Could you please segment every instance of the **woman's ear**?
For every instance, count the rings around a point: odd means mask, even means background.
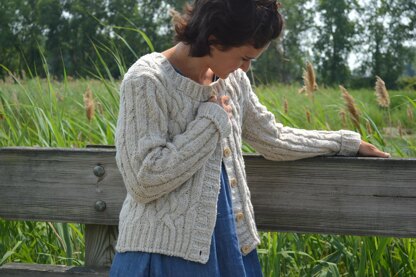
[[[209,35],[208,40],[208,44],[211,51],[213,49],[221,51],[225,51],[226,49],[214,35]]]
[[[219,43],[218,42],[217,38],[213,35],[209,35],[208,38],[208,42],[209,46],[215,45]]]
[[[208,40],[208,44],[210,51],[209,50],[209,55],[211,55],[212,51],[215,50],[220,50],[219,45],[217,39],[214,35],[209,35]]]

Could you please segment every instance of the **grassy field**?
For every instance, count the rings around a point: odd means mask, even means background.
[[[0,83],[0,146],[83,147],[89,144],[102,144],[113,145],[115,127],[118,110],[118,81],[109,79],[91,80],[71,80],[65,77],[61,83],[50,78],[44,79],[10,80]],[[364,139],[391,153],[395,157],[416,157],[416,124],[413,118],[416,111],[416,91],[390,91],[390,106],[384,109],[378,106],[374,92],[370,90],[358,90],[349,92],[354,99],[358,122],[351,121],[351,115],[339,89],[335,88],[320,89],[311,96],[298,93],[300,86],[269,85],[255,88],[260,99],[276,116],[277,121],[299,128],[332,130],[345,129],[355,130],[361,133]],[[379,237],[369,237],[295,234],[289,233],[262,233],[262,242],[259,248],[259,254],[265,276],[416,276],[416,240]],[[15,222],[0,220],[0,265],[10,261],[55,264],[83,264],[85,246],[83,241],[84,225],[41,222]],[[250,146],[245,146],[245,151],[250,151]]]

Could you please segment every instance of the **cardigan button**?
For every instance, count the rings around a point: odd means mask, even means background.
[[[244,214],[241,212],[240,212],[236,214],[236,221],[239,222],[243,220],[244,218]]]
[[[250,251],[250,246],[248,245],[243,245],[245,246],[241,247],[241,250],[243,254],[248,254]]]
[[[225,157],[229,157],[231,155],[231,151],[229,147],[226,147],[223,152],[224,156]]]
[[[230,184],[232,188],[235,188],[237,186],[237,182],[236,178],[232,178],[230,181]]]

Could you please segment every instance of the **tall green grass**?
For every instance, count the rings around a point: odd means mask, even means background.
[[[88,144],[113,144],[118,105],[118,80],[107,80],[86,79],[73,81],[66,77],[62,83],[52,79],[40,79],[35,77],[27,80],[10,79],[0,84],[1,114],[0,127],[0,146],[83,147]],[[262,241],[258,251],[265,276],[413,276],[415,269],[415,240],[377,237],[336,236],[330,235],[311,235],[267,232],[261,234]],[[83,225],[54,223],[14,222],[2,220],[0,224],[0,263],[15,261],[54,264],[83,264],[85,247],[83,239]],[[298,94],[296,86],[257,86],[256,91],[260,99],[275,115],[278,121],[290,126],[309,129],[355,129],[349,118],[343,124],[339,112],[345,108],[338,89],[327,89],[317,92],[313,101],[306,96]],[[391,92],[392,104],[389,111],[377,107],[372,90],[367,90],[349,91],[355,97],[357,105],[361,112],[363,125],[360,129],[366,139],[393,153],[397,157],[415,157],[415,123],[407,119],[407,109],[410,105],[416,113],[415,92],[409,91]],[[95,115],[90,122],[86,115],[82,94],[89,89],[93,92],[96,109]],[[400,136],[392,136],[388,128],[399,128],[395,123],[402,121],[401,127],[407,131]],[[366,132],[365,120],[371,120],[373,132]],[[306,117],[307,110],[310,114],[310,121]],[[287,114],[284,106],[287,101]]]
[[[280,233],[262,233],[262,243],[265,247],[259,249],[260,258],[265,276],[388,276],[415,276],[415,239],[401,239],[385,237],[367,237],[324,235],[311,235]]]
[[[0,146],[80,147],[84,147],[89,144],[114,144],[114,134],[117,118],[119,97],[118,92],[120,81],[112,78],[109,73],[108,67],[100,56],[104,53],[112,54],[122,73],[126,70],[125,63],[112,46],[96,45],[97,59],[93,61],[97,72],[91,72],[91,79],[73,80],[64,74],[62,81],[58,82],[47,73],[45,79],[38,78],[36,72],[23,80],[14,77],[11,72],[7,81],[0,83]],[[366,237],[263,232],[261,236],[261,244],[259,248],[259,257],[265,276],[415,276],[415,240],[380,237]],[[0,264],[13,261],[34,263],[83,265],[85,252],[84,237],[84,226],[79,224],[32,222],[20,222],[0,220]],[[409,111],[416,113],[416,91],[398,91],[390,92],[392,102],[389,109],[382,109],[377,106],[373,91],[369,90],[350,91],[361,113],[359,130],[365,139],[398,157],[416,157],[416,126],[414,120],[410,120]],[[320,89],[312,99],[297,92],[300,87],[277,85],[259,86],[255,89],[262,103],[276,116],[277,120],[289,126],[308,129],[336,130],[341,129],[356,129],[347,114],[344,121],[339,114],[346,110],[339,89]],[[92,92],[96,115],[91,119],[87,118],[83,96],[88,89]],[[251,151],[250,146],[244,145],[245,151]]]
[[[89,144],[114,145],[115,124],[118,111],[118,88],[119,82],[110,77],[108,67],[98,64],[94,64],[97,68],[95,78],[74,81],[64,73],[63,81],[59,82],[50,76],[46,61],[44,61],[45,79],[40,79],[36,73],[29,72],[29,78],[20,80],[0,64],[10,75],[5,82],[0,83],[0,147],[11,146],[66,147],[82,148]],[[85,259],[84,226],[80,224],[40,222],[21,222],[0,220],[0,265],[9,261],[45,264],[83,265]],[[93,91],[94,96],[93,101],[96,109],[94,118],[88,119],[85,111],[84,94],[88,91]],[[96,46],[98,57],[100,53]]]
[[[49,264],[82,265],[85,259],[84,226],[79,224],[40,222],[33,222],[11,221],[0,220],[0,265],[10,261],[17,262]]]
[[[310,98],[305,94],[298,94],[299,86],[276,85],[261,86],[255,89],[262,103],[266,105],[276,116],[277,120],[286,125],[300,128],[311,129],[332,130],[347,129],[354,130],[362,134],[363,139],[372,143],[396,157],[416,157],[415,145],[416,137],[416,122],[408,113],[415,114],[416,110],[415,100],[416,92],[411,90],[390,91],[391,104],[389,108],[382,108],[378,106],[373,90],[365,89],[350,91],[360,112],[360,129],[352,123],[339,89],[335,88],[321,89],[314,93],[314,97]],[[344,121],[342,117],[343,112],[346,116]]]

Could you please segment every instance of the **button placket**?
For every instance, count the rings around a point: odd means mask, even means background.
[[[237,179],[235,178],[231,178],[230,181],[230,185],[232,188],[236,188],[237,186]]]
[[[231,149],[227,146],[226,146],[223,151],[223,154],[225,158],[227,158],[231,156]]]
[[[235,217],[237,222],[241,222],[244,218],[244,214],[241,212],[237,212],[239,213],[236,213]]]
[[[241,247],[241,250],[243,254],[248,254],[250,250],[250,246],[249,245],[245,245]]]

